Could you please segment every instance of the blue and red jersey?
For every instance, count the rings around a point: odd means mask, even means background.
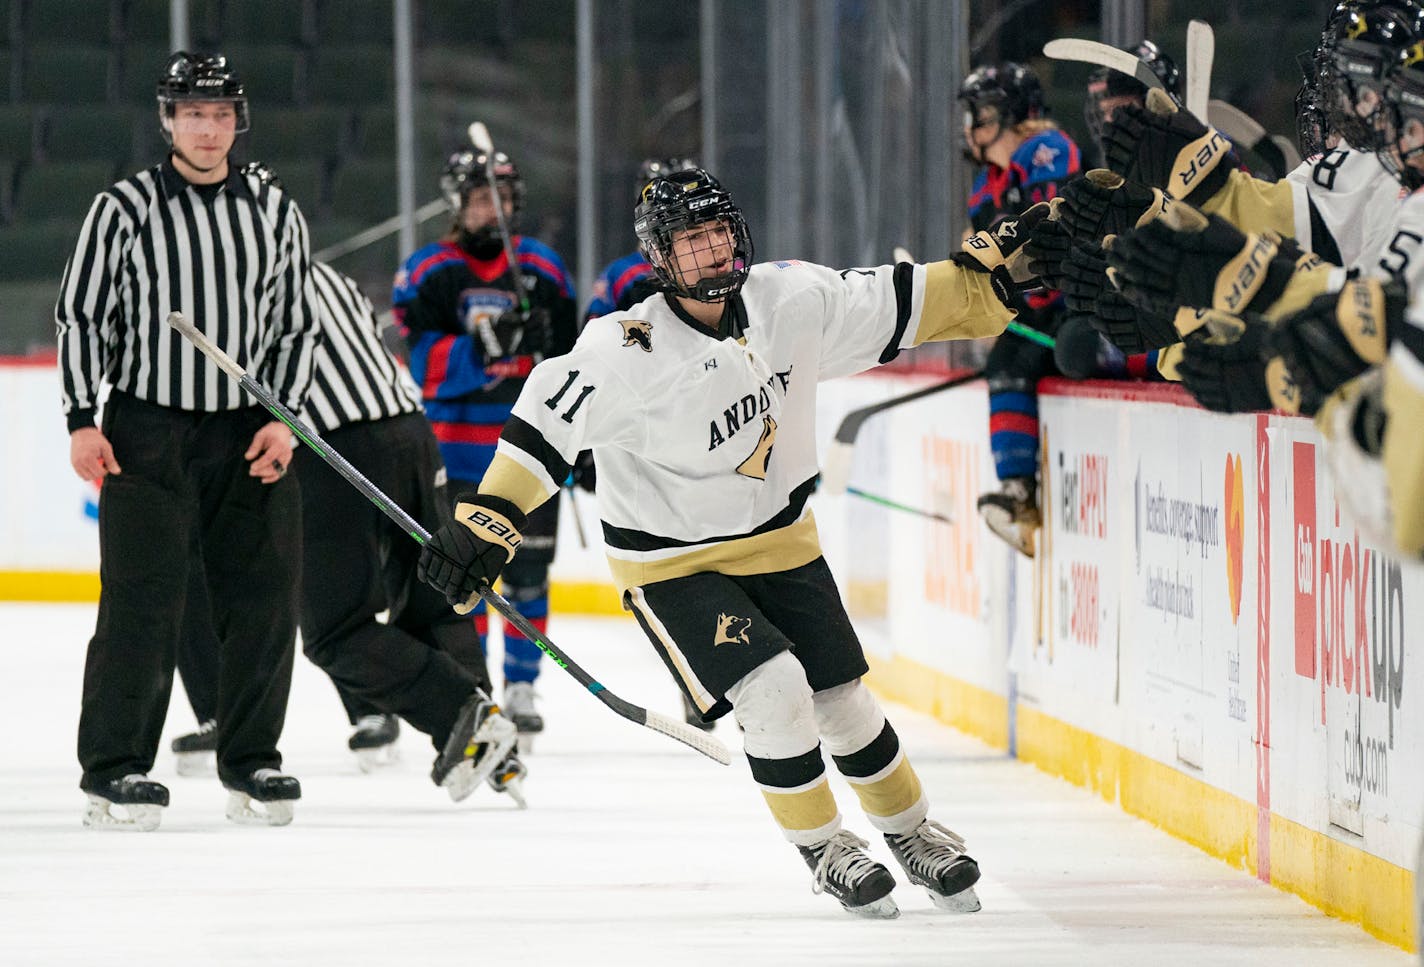
[[[1030,136],[1013,152],[1008,169],[989,164],[976,177],[967,207],[971,224],[976,231],[988,229],[1005,217],[1015,217],[1034,204],[1056,197],[1062,185],[1081,173],[1081,157],[1077,145],[1060,129],[1048,129]]]
[[[395,321],[405,335],[410,351],[410,372],[420,387],[426,413],[439,443],[451,479],[473,482],[480,480],[492,459],[500,433],[536,358],[525,353],[489,359],[476,329],[484,322],[492,323],[504,312],[518,308],[519,302],[505,252],[489,260],[479,260],[452,241],[437,241],[418,250],[406,259],[395,278],[393,301]],[[550,247],[534,238],[516,236],[514,247],[531,308],[542,307],[550,312],[552,340],[544,355],[560,355],[572,349],[576,328],[574,283],[563,261]]]
[[[640,252],[635,251],[612,262],[600,275],[593,285],[593,293],[585,315],[585,321],[619,310],[625,310],[642,298],[635,298],[635,294],[642,295],[649,290],[634,284],[644,280],[653,281],[655,277],[651,266]]]

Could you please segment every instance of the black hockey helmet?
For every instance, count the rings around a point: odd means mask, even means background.
[[[957,100],[964,102],[966,128],[976,128],[990,122],[979,118],[980,110],[985,107],[996,108],[998,123],[1005,129],[1021,122],[1044,117],[1047,112],[1042,86],[1035,72],[1029,67],[1013,62],[1006,62],[999,65],[983,65],[976,68],[965,78],[956,96]]]
[[[635,230],[641,250],[662,286],[675,294],[705,302],[721,301],[736,293],[745,282],[753,260],[753,246],[745,219],[740,209],[717,179],[700,167],[655,177],[644,186],[635,213]],[[673,254],[674,243],[680,234],[710,222],[720,222],[730,235],[732,246],[731,261],[726,271],[714,277],[688,280],[679,268]]]
[[[1319,68],[1320,99],[1327,125],[1351,146],[1361,150],[1377,148],[1378,125],[1376,116],[1381,106],[1381,93],[1385,75],[1394,65],[1400,51],[1424,36],[1424,8],[1412,0],[1387,0],[1383,2],[1360,2],[1343,9],[1343,4],[1332,11],[1332,20],[1322,38]]]
[[[216,102],[232,102],[236,113],[236,133],[247,132],[250,127],[249,107],[244,85],[223,54],[203,55],[180,51],[171,55],[157,84],[156,95],[165,139],[171,141],[171,132],[168,122],[172,119],[177,103],[185,101]]]
[[[1383,88],[1382,131],[1378,156],[1382,164],[1408,189],[1415,190],[1424,186],[1424,174],[1409,163],[1424,156],[1424,40],[1402,50],[1386,77]],[[1417,143],[1406,147],[1401,141],[1407,137]]]
[[[440,178],[440,189],[452,213],[457,216],[463,209],[469,194],[473,189],[489,185],[486,152],[466,148],[452,153],[447,160]],[[496,185],[509,185],[515,214],[522,210],[525,190],[519,170],[506,154],[496,151],[493,156],[493,169]]]
[[[1148,87],[1133,76],[1103,66],[1089,75],[1087,97],[1084,107],[1084,117],[1094,142],[1100,141],[1103,124],[1108,120],[1100,104],[1106,98],[1131,97],[1144,102]],[[1151,70],[1174,100],[1180,105],[1183,97],[1181,72],[1173,60],[1162,52],[1154,42],[1145,39],[1137,45],[1123,49],[1135,56]]]

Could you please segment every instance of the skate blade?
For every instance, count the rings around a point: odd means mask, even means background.
[[[179,776],[186,777],[199,777],[211,775],[215,772],[215,766],[216,756],[214,752],[187,752],[175,754],[176,771]]]
[[[454,803],[463,801],[488,779],[514,748],[517,741],[517,734],[512,723],[500,716],[490,716],[472,738],[467,754],[474,755],[474,749],[482,744],[486,747],[478,759],[467,758],[453,768],[441,783]]]
[[[398,747],[393,743],[384,746],[356,750],[355,754],[360,771],[369,774],[395,764],[399,761],[400,757]]]
[[[1025,556],[1031,559],[1035,557],[1035,543],[1036,527],[1015,521],[1008,513],[1000,508],[990,506],[981,509],[980,513],[986,525],[994,535],[998,537]]]
[[[944,911],[959,914],[966,914],[980,911],[982,907],[979,899],[972,885],[955,894],[948,896],[943,896],[931,890],[927,890],[932,901],[937,908]]]
[[[294,800],[274,800],[261,803],[261,809],[254,808],[255,801],[244,792],[230,791],[225,814],[229,820],[241,825],[258,826],[284,826],[290,824],[294,817]]]
[[[89,795],[89,802],[83,817],[83,825],[88,828],[112,831],[149,832],[157,829],[160,824],[163,807],[153,804],[136,804],[120,805],[126,811],[126,816],[116,816],[110,810],[113,804],[99,796]]]
[[[520,810],[528,809],[528,803],[523,792],[523,779],[517,777],[507,780],[497,791],[509,795],[515,802]]]
[[[858,906],[844,906],[846,911],[856,916],[868,919],[894,919],[900,917],[900,911],[893,897],[888,894],[877,900]]]

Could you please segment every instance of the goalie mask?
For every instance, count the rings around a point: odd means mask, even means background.
[[[172,145],[172,126],[177,105],[182,102],[224,102],[233,104],[236,117],[235,134],[242,134],[250,129],[248,102],[244,84],[223,55],[206,56],[179,51],[170,57],[156,88],[156,95],[160,113],[161,127],[165,141]]]
[[[635,230],[641,250],[665,291],[703,302],[718,302],[733,296],[745,282],[753,259],[753,247],[745,218],[729,194],[715,178],[699,167],[654,178],[643,188],[635,213]]]
[[[1104,67],[1093,72],[1089,77],[1084,112],[1084,118],[1093,140],[1100,144],[1103,125],[1109,120],[1113,111],[1124,102],[1116,99],[1129,98],[1141,106],[1145,101],[1148,87],[1132,76]],[[1173,60],[1167,56],[1151,40],[1144,40],[1135,47],[1123,48],[1145,64],[1161,82],[1165,89],[1180,106],[1182,102],[1181,72]]]

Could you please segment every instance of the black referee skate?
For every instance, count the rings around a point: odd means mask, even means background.
[[[169,792],[166,787],[142,774],[130,774],[122,778],[82,788],[89,798],[82,824],[89,828],[140,831],[146,832],[156,830],[160,823],[162,809],[169,805]],[[116,816],[110,812],[110,806],[122,806],[126,815]]]
[[[976,861],[967,855],[963,839],[937,822],[927,819],[911,832],[903,835],[885,834],[887,844],[913,883],[926,888],[936,907],[950,912],[971,913],[981,910],[981,904],[972,886],[980,879],[980,871]]]
[[[205,775],[211,772],[214,763],[218,737],[216,729],[217,724],[215,719],[208,719],[200,724],[196,731],[176,737],[171,744],[171,751],[175,754],[176,770],[180,776],[187,777]]]
[[[230,794],[226,810],[227,818],[237,823],[247,825],[284,826],[291,823],[293,818],[293,803],[302,797],[299,780],[274,769],[258,769],[242,779],[233,782],[223,781]],[[252,808],[254,803],[261,803],[261,809]]]
[[[362,772],[372,772],[385,765],[394,764],[399,758],[399,720],[397,716],[388,714],[374,714],[360,717],[348,742],[348,747],[357,757],[358,765]]]
[[[847,830],[840,830],[827,841],[812,847],[798,846],[799,850],[814,874],[813,893],[825,892],[836,898],[848,912],[864,917],[889,919],[899,917],[899,909],[890,894],[896,884],[888,870],[865,853],[868,843]]]
[[[431,775],[432,781],[446,789],[452,800],[458,802],[468,797],[476,788],[493,774],[497,766],[505,761],[515,747],[518,733],[514,723],[501,714],[499,706],[482,689],[477,689],[461,710],[442,751],[436,758]]]

